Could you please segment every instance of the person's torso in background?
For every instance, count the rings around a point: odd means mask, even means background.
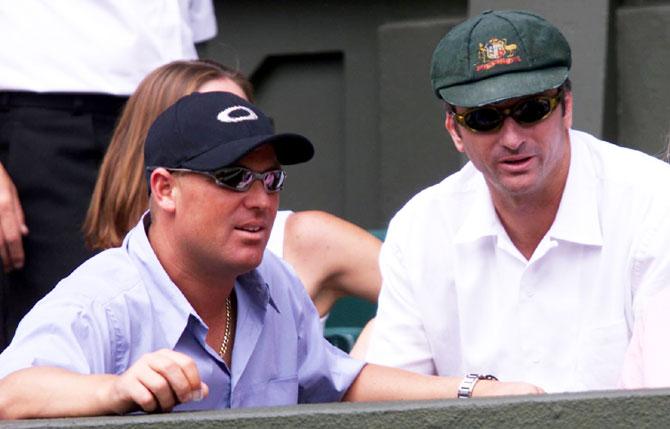
[[[198,57],[193,43],[206,40],[216,35],[216,23],[211,0],[57,0],[22,0],[0,3],[0,38],[4,41],[0,47],[0,90],[47,92],[90,92],[129,95],[148,72],[172,60]]]

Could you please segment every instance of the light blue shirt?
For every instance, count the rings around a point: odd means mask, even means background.
[[[121,247],[104,251],[84,263],[35,306],[21,322],[13,342],[0,356],[0,377],[22,368],[34,366],[55,366],[86,374],[102,373],[121,374],[144,354],[163,348],[175,350],[191,356],[196,362],[201,378],[210,388],[209,396],[202,401],[178,405],[174,410],[194,410],[339,401],[364,365],[329,344],[322,336],[317,312],[299,280],[281,260],[267,250],[258,269],[238,277],[235,287],[238,311],[232,366],[229,370],[216,351],[207,345],[205,340],[208,328],[161,266],[148,240],[142,220],[126,237]]]

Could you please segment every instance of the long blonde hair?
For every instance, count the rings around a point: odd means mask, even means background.
[[[83,227],[86,244],[90,249],[104,249],[120,245],[125,235],[137,222],[148,206],[148,196],[144,175],[144,156],[143,151],[144,141],[151,125],[158,115],[181,97],[194,92],[206,82],[226,77],[239,85],[249,100],[253,102],[253,87],[246,77],[239,72],[211,60],[173,61],[158,68],[145,77],[126,104],[121,115],[102,163]]]

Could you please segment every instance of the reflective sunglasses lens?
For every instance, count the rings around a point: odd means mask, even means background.
[[[258,173],[243,167],[234,167],[220,170],[214,173],[217,182],[221,185],[239,192],[248,191],[256,178],[262,181],[264,188],[267,192],[277,192],[282,189],[285,179],[285,172],[281,169]]]
[[[536,99],[532,99],[522,102],[515,107],[512,113],[513,118],[519,123],[530,124],[544,119],[552,110],[550,98],[537,98]]]
[[[233,168],[229,169],[221,170],[215,173],[218,181],[228,187],[238,191],[244,191],[248,189],[254,180],[253,172],[244,168]]]
[[[280,191],[283,187],[284,182],[285,178],[285,172],[282,170],[274,170],[263,173],[263,183],[266,191],[271,192],[276,192]]]
[[[481,132],[490,131],[496,129],[501,125],[503,118],[502,114],[497,109],[486,107],[470,111],[465,115],[464,120],[468,127],[476,131],[483,131]]]

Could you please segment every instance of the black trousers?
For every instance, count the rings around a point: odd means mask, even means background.
[[[0,160],[15,183],[24,212],[29,234],[23,238],[25,264],[23,269],[0,275],[0,351],[9,343],[20,320],[37,301],[80,264],[93,254],[85,248],[81,228],[96,179],[98,168],[109,142],[116,120],[126,98],[99,94],[89,94],[0,92]]]

